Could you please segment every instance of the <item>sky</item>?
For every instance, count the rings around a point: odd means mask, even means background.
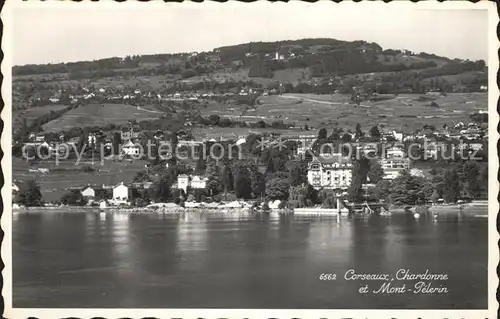
[[[425,52],[455,58],[488,61],[488,12],[484,10],[474,10],[434,9],[419,7],[412,3],[408,5],[362,5],[354,3],[344,5],[331,2],[309,4],[301,2],[273,3],[260,1],[252,4],[239,3],[165,4],[156,5],[143,3],[134,6],[121,3],[111,5],[87,4],[68,2],[57,5],[29,5],[25,2],[12,9],[11,36],[13,40],[12,61],[14,65],[70,62],[139,54],[171,53],[199,51],[210,51],[217,47],[250,42],[324,37],[350,41],[361,40],[378,43],[385,49],[406,49],[417,52]]]

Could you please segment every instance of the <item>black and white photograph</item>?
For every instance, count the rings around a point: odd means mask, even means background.
[[[3,152],[2,227],[5,234],[2,245],[5,311],[6,318],[119,316],[145,317],[151,315],[185,318],[212,314],[220,318],[250,318],[272,314],[275,318],[328,317],[356,313],[349,318],[463,318],[497,318],[498,233],[494,225],[498,211],[498,114],[496,6],[493,2],[345,2],[162,3],[9,2],[2,8],[4,31],[2,43]]]

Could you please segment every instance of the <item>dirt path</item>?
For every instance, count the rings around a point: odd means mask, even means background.
[[[287,95],[282,95],[281,97],[285,98],[301,100],[315,103],[331,105],[350,105],[350,103],[344,102],[345,103],[337,102],[325,101],[312,99],[300,97],[301,96]],[[371,107],[368,105],[361,105],[359,106],[366,107]]]
[[[151,110],[144,109],[138,106],[136,107],[137,109],[138,110],[152,113],[163,113],[163,112]]]

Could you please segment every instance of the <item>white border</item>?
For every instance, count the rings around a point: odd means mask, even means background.
[[[498,283],[496,269],[499,259],[498,243],[499,235],[496,229],[496,218],[499,208],[497,200],[499,185],[497,178],[499,164],[496,144],[500,135],[496,130],[499,120],[496,106],[499,96],[496,79],[499,64],[497,55],[499,44],[496,34],[496,27],[499,21],[495,3],[487,1],[476,3],[461,1],[449,1],[441,3],[428,1],[416,3],[396,1],[387,4],[379,2],[343,2],[338,4],[327,2],[318,2],[314,4],[302,3],[292,3],[305,6],[317,5],[351,6],[355,8],[361,6],[393,7],[410,6],[419,9],[447,10],[452,9],[464,10],[477,9],[489,10],[489,56],[488,61],[489,75],[489,215],[488,306],[488,310],[313,310],[302,310],[286,309],[276,310],[254,309],[90,309],[30,309],[12,308],[12,266],[11,262],[12,248],[11,226],[12,220],[12,209],[8,203],[12,203],[12,175],[11,171],[12,161],[10,152],[12,143],[11,102],[11,62],[12,20],[12,9],[19,6],[36,8],[40,7],[83,6],[131,7],[157,6],[164,9],[170,5],[192,6],[199,8],[204,5],[222,5],[218,3],[198,3],[166,4],[161,2],[147,3],[129,2],[121,3],[102,1],[98,3],[86,2],[77,3],[68,1],[56,2],[27,2],[8,0],[4,5],[1,15],[4,27],[2,46],[4,57],[1,68],[4,79],[1,90],[5,105],[1,115],[5,125],[1,137],[1,148],[5,152],[2,163],[5,184],[1,191],[4,207],[1,224],[5,234],[1,249],[3,261],[5,265],[3,272],[4,284],[2,293],[5,304],[4,318],[25,318],[31,316],[42,318],[69,317],[89,318],[97,316],[109,318],[130,317],[136,318],[151,316],[166,318],[330,318],[483,318],[496,318],[498,303],[495,296]],[[270,5],[267,1],[249,4],[228,2],[224,6],[232,5],[238,10],[243,6]],[[292,5],[282,3],[271,5]]]

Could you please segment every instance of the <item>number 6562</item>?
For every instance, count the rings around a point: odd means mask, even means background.
[[[319,276],[319,280],[327,281],[328,280],[336,280],[336,274],[327,273],[323,273]]]

